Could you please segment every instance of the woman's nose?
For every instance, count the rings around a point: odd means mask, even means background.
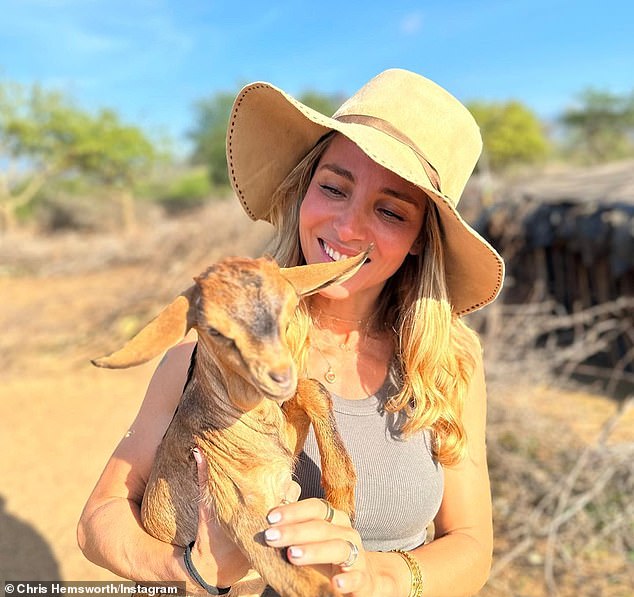
[[[351,201],[339,211],[333,225],[341,241],[360,240],[364,240],[366,233],[366,219],[362,210],[357,208]]]

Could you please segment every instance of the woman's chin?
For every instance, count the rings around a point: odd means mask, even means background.
[[[321,296],[328,299],[337,300],[343,300],[348,298],[351,296],[349,290],[342,285],[335,285],[327,287],[318,293]]]

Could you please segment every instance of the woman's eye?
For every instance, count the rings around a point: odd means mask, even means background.
[[[404,217],[388,209],[383,208],[379,210],[382,215],[386,218],[390,220],[400,221],[404,221],[405,219]]]
[[[337,188],[333,186],[325,184],[320,184],[320,188],[328,194],[336,197],[343,196],[343,193]]]

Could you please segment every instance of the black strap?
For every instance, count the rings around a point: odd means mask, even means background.
[[[187,547],[184,554],[184,561],[187,571],[193,580],[211,595],[217,596],[229,593],[231,587],[222,588],[210,585],[204,580],[194,566],[191,556],[191,551],[196,541],[192,541]]]
[[[190,361],[188,368],[187,377],[185,383],[183,387],[183,392],[190,382],[193,375],[194,370],[195,362],[198,346],[198,341],[196,343],[191,354]]]

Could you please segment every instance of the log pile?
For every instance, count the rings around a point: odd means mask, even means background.
[[[520,306],[530,306],[532,339],[538,346],[555,340],[560,354],[567,354],[565,366],[570,373],[604,378],[610,391],[617,388],[629,394],[634,392],[634,162],[629,161],[584,170],[555,173],[518,184],[504,191],[501,199],[482,211],[473,226],[498,249],[507,263],[507,277],[501,301],[506,312],[517,314]]]

